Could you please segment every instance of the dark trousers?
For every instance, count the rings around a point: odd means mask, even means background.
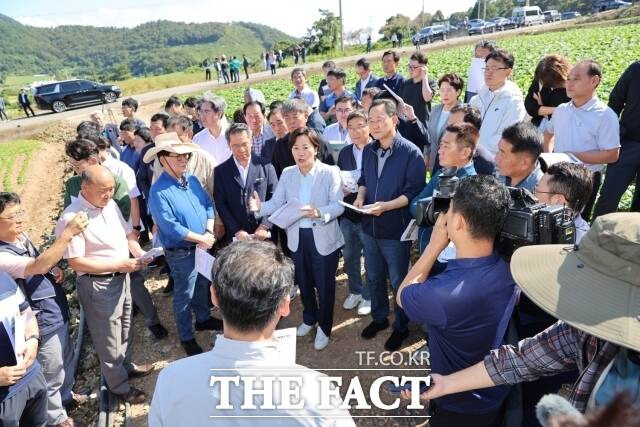
[[[9,119],[4,109],[2,107],[0,110],[0,119],[9,120]]]
[[[276,74],[276,64],[274,63],[273,62],[270,66],[271,74]]]
[[[247,68],[245,65],[244,70],[246,76],[246,79],[249,79],[248,67]]]
[[[226,70],[222,70],[222,73],[225,85],[226,83],[230,83],[229,75],[227,71]]]
[[[211,80],[211,71],[208,69],[206,69],[205,72],[205,79],[207,80]]]
[[[21,104],[21,106],[23,109],[27,117],[29,117],[29,110],[31,113],[31,115],[35,116],[35,114],[33,110],[30,105],[31,104]]]
[[[311,228],[300,228],[299,233],[299,241],[297,251],[293,253],[296,280],[299,284],[301,297],[303,305],[303,320],[305,324],[310,325],[318,324],[326,336],[330,336],[333,322],[333,311],[335,299],[335,277],[338,265],[339,254],[337,250],[328,255],[324,256],[318,253]]]
[[[40,370],[25,387],[13,396],[0,402],[0,426],[5,427],[20,427],[43,426],[47,426],[47,386],[42,372]]]
[[[602,172],[593,172],[593,188],[592,193],[587,202],[581,214],[583,218],[586,222],[591,222],[591,215],[602,181]]]
[[[431,417],[429,421],[429,427],[459,427],[463,426],[484,427],[497,427],[501,425],[502,421],[502,409],[487,413],[481,414],[465,414],[448,411],[438,406],[435,402],[431,401],[430,412]]]
[[[600,197],[597,202],[593,216],[594,219],[601,215],[616,212],[621,198],[624,193],[635,177],[636,183],[634,201],[631,207],[630,211],[640,211],[640,207],[638,201],[638,194],[640,194],[640,141],[623,141],[618,161],[607,166],[605,178]]]

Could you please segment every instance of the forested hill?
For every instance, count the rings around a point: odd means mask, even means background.
[[[128,74],[135,75],[159,74],[182,70],[191,66],[201,64],[204,58],[223,54],[239,56],[245,52],[253,61],[258,60],[261,51],[280,42],[291,44],[296,39],[276,29],[260,24],[242,22],[189,24],[166,21],[150,22],[131,28],[96,27],[88,26],[61,26],[53,28],[41,28],[24,25],[0,13],[0,74],[58,74],[63,73],[99,77],[104,79],[123,78]]]

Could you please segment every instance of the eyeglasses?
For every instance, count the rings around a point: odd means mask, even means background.
[[[409,70],[413,70],[421,68],[419,67],[421,66],[417,66],[407,65],[407,69]]]
[[[350,131],[358,131],[366,129],[369,126],[365,125],[361,125],[363,126],[347,126],[347,130]]]
[[[18,210],[13,214],[9,216],[5,217],[0,217],[0,220],[14,221],[18,218],[25,218],[26,214],[27,213],[23,210]]]
[[[486,67],[482,68],[483,72],[495,72],[499,70],[505,70],[510,68],[508,67]]]
[[[381,118],[377,118],[375,119],[369,118],[367,121],[369,125],[379,125],[385,123],[385,121],[388,119],[383,117]]]
[[[186,153],[182,154],[176,153],[169,153],[165,155],[167,156],[165,157],[176,158],[184,158],[187,160],[191,159],[192,153]]]
[[[335,110],[336,113],[344,114],[348,114],[352,112],[354,110],[352,109],[346,109],[340,108]]]

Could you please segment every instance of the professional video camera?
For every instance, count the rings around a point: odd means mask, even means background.
[[[518,247],[542,244],[575,244],[575,227],[570,209],[560,205],[550,206],[539,202],[528,190],[521,188],[507,187],[511,197],[511,205],[505,222],[498,237],[497,246],[498,252],[509,258]]]
[[[456,175],[458,169],[454,168],[444,168],[442,174],[439,179],[439,185],[432,198],[419,200],[416,209],[416,224],[421,227],[426,227],[435,225],[438,216],[441,212],[445,212],[449,209],[450,202],[454,195],[458,185],[459,179]]]
[[[516,249],[522,246],[542,244],[573,244],[575,240],[575,227],[570,209],[563,206],[549,206],[538,201],[527,189],[508,187],[511,198],[511,205],[506,219],[497,240],[497,250],[508,259]],[[441,212],[446,212],[456,191],[459,180],[455,175],[456,169],[446,169],[441,176],[439,186],[431,199],[425,199],[418,201],[416,209],[416,222],[418,226],[424,227],[433,226]]]

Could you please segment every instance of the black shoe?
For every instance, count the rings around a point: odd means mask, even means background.
[[[172,278],[170,277],[168,282],[167,285],[163,288],[162,292],[162,296],[166,297],[171,296],[173,292],[173,288],[174,284]]]
[[[211,330],[221,330],[223,329],[223,325],[222,321],[216,318],[212,317],[210,317],[210,318],[203,322],[197,322],[195,323],[195,327],[196,331]]]
[[[191,356],[199,354],[203,352],[202,348],[199,346],[195,339],[193,339],[186,341],[182,341],[181,344],[188,356]]]
[[[365,339],[371,339],[375,337],[379,331],[381,331],[389,327],[389,322],[385,318],[384,322],[380,323],[373,321],[366,327],[365,327],[361,333],[361,337]]]
[[[149,327],[149,328],[153,334],[156,340],[159,340],[164,338],[168,336],[168,332],[166,328],[162,325],[159,323]]]
[[[409,336],[409,332],[407,328],[403,330],[394,330],[391,335],[385,343],[384,347],[388,351],[396,351],[400,349],[404,340]]]

